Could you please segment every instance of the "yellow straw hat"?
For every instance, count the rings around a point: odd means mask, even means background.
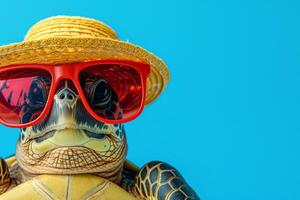
[[[71,63],[94,60],[113,59],[127,60],[150,63],[151,67],[151,73],[147,80],[146,105],[155,100],[166,86],[169,80],[169,72],[167,67],[163,61],[148,51],[140,47],[124,41],[120,41],[113,29],[103,23],[93,19],[74,16],[56,16],[42,20],[31,27],[27,33],[23,42],[10,44],[0,47],[0,67],[15,64],[48,64]]]

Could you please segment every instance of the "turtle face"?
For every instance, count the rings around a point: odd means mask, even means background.
[[[20,140],[17,145],[16,155],[21,167],[32,173],[60,173],[69,174],[99,172],[112,172],[120,170],[125,159],[127,147],[123,124],[106,124],[98,121],[88,114],[82,103],[80,98],[71,81],[62,80],[55,95],[51,111],[40,123],[33,126],[21,129]],[[95,106],[96,111],[108,113],[112,114],[116,112],[121,113],[117,97],[104,80],[97,81],[85,85],[92,91],[90,97]],[[38,94],[39,102],[44,101],[41,94],[43,94],[43,87],[39,84],[34,83],[39,86],[37,90],[31,90]],[[28,105],[27,112],[23,115],[29,117],[35,113],[35,105]],[[36,100],[35,94],[31,94]]]

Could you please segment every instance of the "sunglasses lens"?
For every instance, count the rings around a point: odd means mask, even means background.
[[[14,124],[22,124],[30,122],[37,118],[42,112],[45,107],[48,97],[51,84],[51,75],[46,71],[38,69],[18,69],[14,70],[5,71],[0,73],[0,116],[3,121],[7,123]]]
[[[140,73],[135,69],[129,66],[124,65],[108,64],[100,64],[88,67],[81,71],[79,75],[80,83],[85,96],[90,106],[95,113],[99,116],[106,119],[113,120],[117,120],[126,119],[131,117],[138,113],[142,104],[142,98],[143,94],[142,81]]]

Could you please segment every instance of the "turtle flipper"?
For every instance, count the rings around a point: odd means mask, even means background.
[[[1,194],[7,191],[10,185],[10,180],[9,169],[7,164],[4,159],[0,158],[0,194]]]
[[[142,167],[135,178],[135,184],[134,182],[133,192],[138,198],[148,200],[146,199],[165,200],[201,200],[194,191],[186,182],[179,172],[173,167],[166,163],[157,161],[152,162],[148,163]]]

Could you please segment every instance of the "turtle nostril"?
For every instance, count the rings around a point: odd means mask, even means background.
[[[64,100],[66,98],[68,100],[73,100],[74,98],[74,96],[72,94],[68,93],[67,94],[64,92],[59,95],[59,99]]]
[[[69,100],[73,100],[74,97],[72,96],[74,95],[68,94],[67,97]]]
[[[59,97],[62,101],[65,97],[65,94],[63,93],[62,94],[61,93]]]
[[[68,80],[64,80],[66,81],[62,81],[58,84],[60,84],[58,87],[57,93],[55,95],[55,99],[56,97],[58,101],[66,103],[74,103],[78,97],[77,96],[78,93],[76,93],[77,91],[74,85],[71,84],[73,83]]]

